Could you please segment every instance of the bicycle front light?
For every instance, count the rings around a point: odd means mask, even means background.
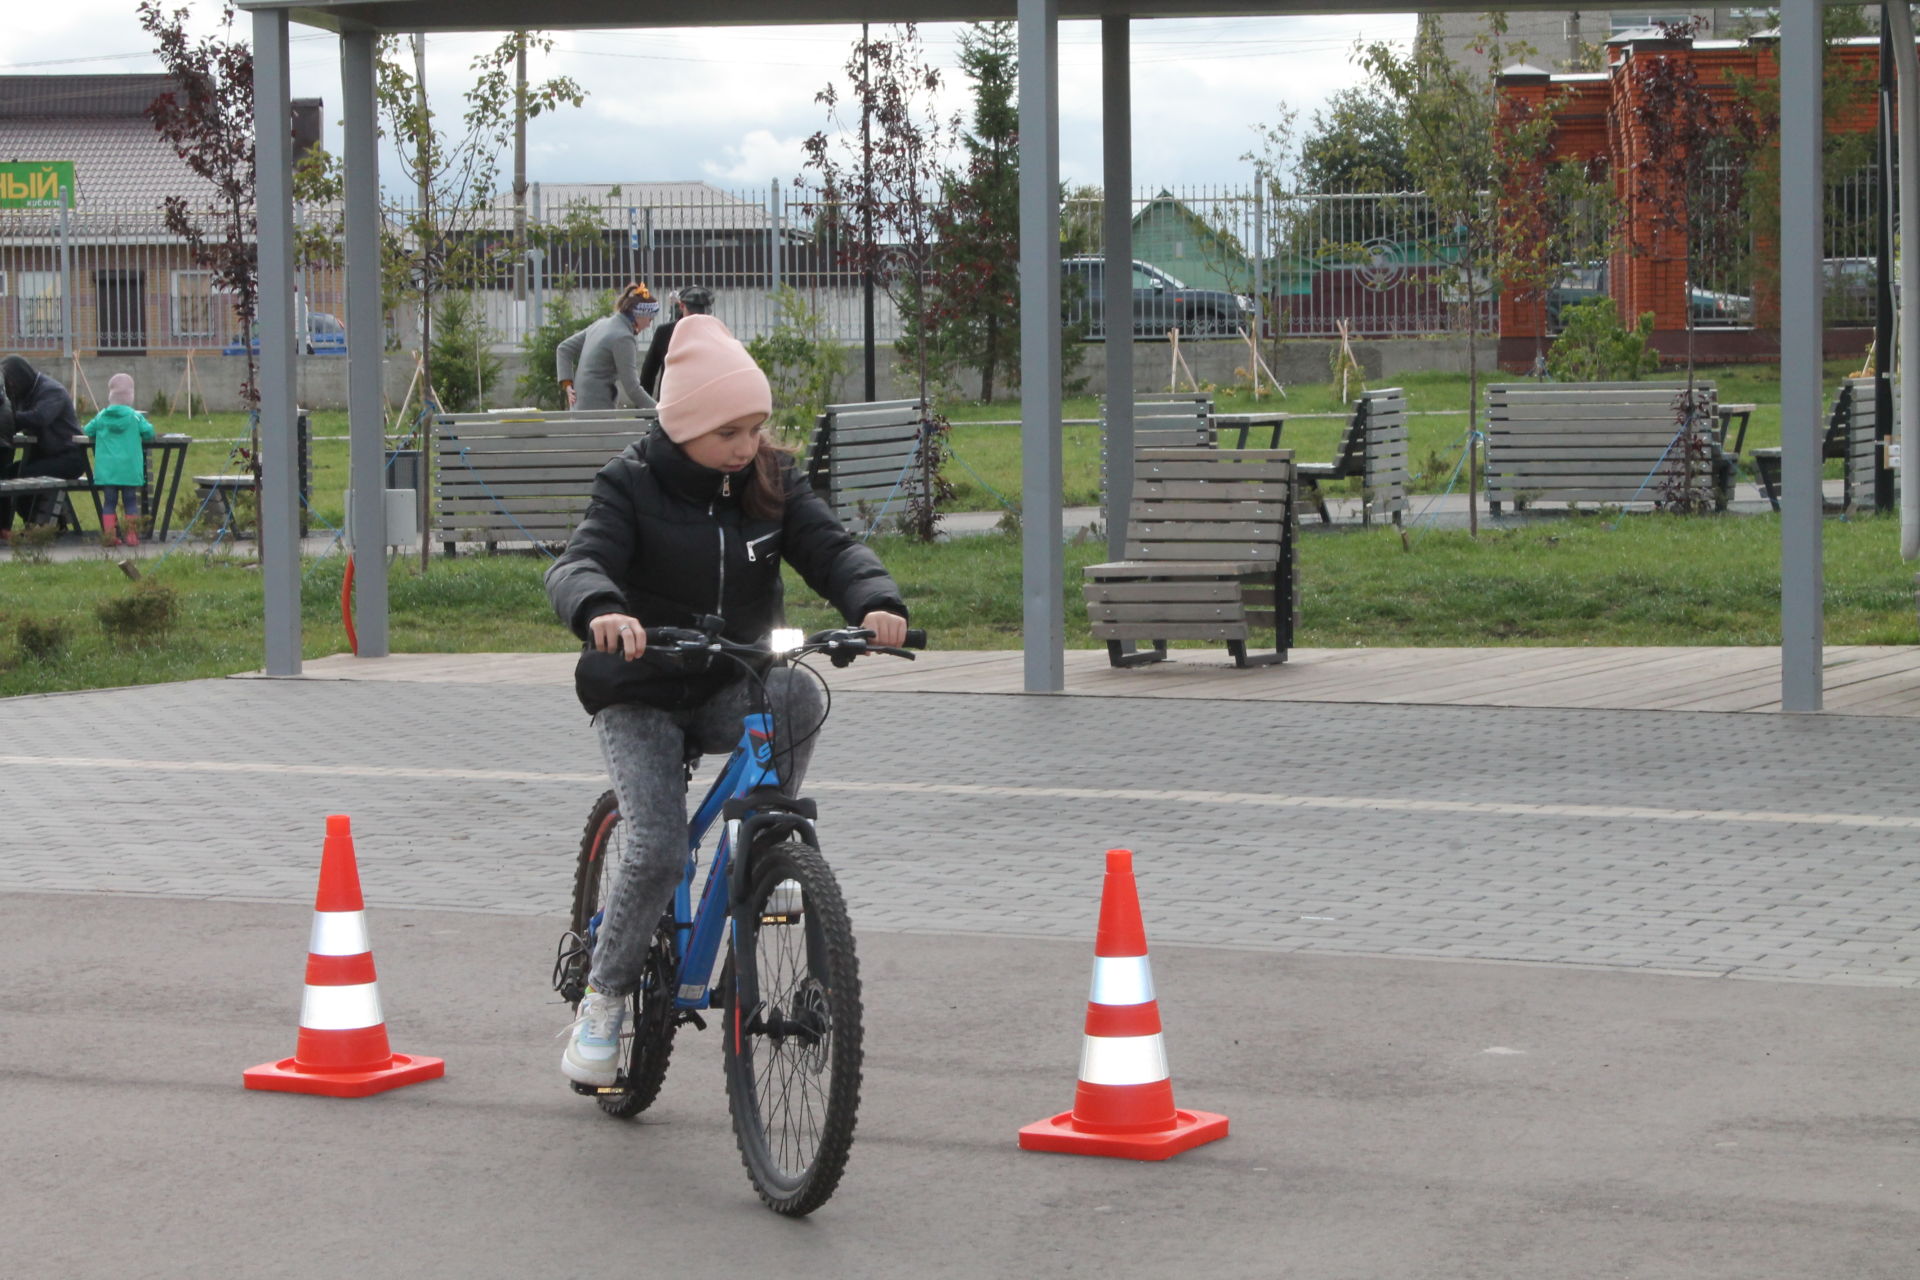
[[[785,628],[775,628],[769,635],[769,646],[774,653],[781,655],[789,654],[803,646],[805,642],[805,634],[801,629]]]

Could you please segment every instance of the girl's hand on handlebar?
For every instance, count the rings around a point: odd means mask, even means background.
[[[874,633],[872,643],[882,646],[896,648],[904,646],[907,636],[907,620],[886,611],[874,611],[864,617],[859,626]]]
[[[645,630],[637,618],[621,613],[608,613],[593,618],[589,625],[592,646],[596,651],[621,654],[627,662],[638,658],[645,652],[647,641]]]

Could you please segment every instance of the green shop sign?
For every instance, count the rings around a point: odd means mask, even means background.
[[[45,208],[59,208],[61,204],[60,190],[64,186],[70,194],[74,191],[74,162],[0,162],[0,209]]]

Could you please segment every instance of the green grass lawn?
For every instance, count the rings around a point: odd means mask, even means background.
[[[1302,647],[1540,645],[1777,645],[1779,521],[1774,516],[1694,517],[1592,515],[1467,536],[1463,531],[1310,530],[1301,538]],[[261,582],[257,567],[239,556],[178,552],[145,565],[146,576],[175,590],[180,615],[168,634],[139,645],[110,640],[96,611],[134,589],[104,551],[98,558],[60,564],[0,563],[0,696],[220,676],[259,667],[262,660]],[[424,574],[409,557],[393,562],[390,575],[391,646],[395,652],[566,651],[577,645],[553,618],[541,587],[543,556],[436,558]],[[884,537],[874,542],[938,649],[1015,649],[1021,646],[1022,581],[1018,538],[997,534],[926,546]],[[1898,560],[1896,520],[1865,518],[1824,524],[1826,640],[1834,644],[1916,644],[1913,567]],[[337,555],[307,563],[302,586],[302,654],[311,659],[347,650],[338,602],[344,561]],[[1081,567],[1105,558],[1103,544],[1085,540],[1067,545],[1064,600],[1068,646],[1092,647],[1079,590]],[[796,626],[830,625],[835,620],[803,584],[789,578],[789,613]],[[67,636],[52,655],[32,656],[21,645],[21,626],[64,628]]]
[[[1542,518],[1524,528],[1486,531],[1478,540],[1457,531],[1306,529],[1301,540],[1302,646],[1777,644],[1779,520],[1771,516],[1692,518],[1638,515]],[[175,590],[180,613],[170,632],[140,645],[109,639],[96,610],[133,589],[107,555],[62,565],[0,560],[0,695],[142,683],[227,674],[259,667],[262,655],[260,574],[244,557],[191,548],[145,564],[146,576]],[[436,558],[424,573],[411,556],[394,560],[390,577],[392,648],[398,652],[568,650],[575,641],[554,622],[539,583],[545,558],[524,556]],[[874,542],[940,649],[1009,649],[1021,646],[1022,581],[1018,538],[1008,533],[925,546],[885,537]],[[1898,560],[1896,520],[1863,518],[1824,524],[1827,642],[1915,644],[1914,569]],[[1020,495],[1019,427],[988,422],[1017,415],[1014,405],[951,405],[956,510],[997,510]],[[1422,374],[1401,379],[1413,407],[1413,453],[1422,491],[1444,488],[1466,427],[1467,379],[1460,375]],[[1216,400],[1222,412],[1278,408],[1293,415],[1283,441],[1307,458],[1330,459],[1344,419],[1332,387],[1290,387],[1284,400],[1227,391]],[[310,659],[347,650],[338,604],[343,560],[336,554],[307,563],[303,581],[303,651]],[[313,514],[316,533],[340,524],[348,457],[344,412],[313,414]],[[1712,369],[1722,400],[1757,403],[1747,448],[1779,442],[1778,370],[1769,366]],[[156,418],[156,429],[194,435],[185,474],[237,471],[227,439],[245,437],[244,414]],[[1098,502],[1099,428],[1088,424],[1064,427],[1067,504]],[[1087,539],[1067,546],[1064,601],[1069,646],[1092,646],[1080,597],[1080,567],[1105,558],[1103,543]],[[797,625],[826,625],[834,619],[796,580],[788,593]],[[52,654],[30,655],[21,645],[21,626],[56,633]],[[1097,400],[1069,399],[1064,418],[1097,418]],[[177,512],[176,527],[192,517],[189,482]],[[1840,360],[1827,369],[1830,386],[1854,363]]]

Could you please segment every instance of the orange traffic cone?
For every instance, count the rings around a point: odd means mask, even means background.
[[[243,1071],[246,1088],[347,1097],[363,1096],[444,1075],[443,1059],[391,1053],[381,1010],[348,816],[330,815],[327,824],[295,1056]]]
[[[1227,1135],[1229,1122],[1226,1116],[1175,1108],[1130,851],[1109,849],[1079,1077],[1073,1110],[1021,1128],[1018,1135],[1021,1149],[1158,1160]]]

